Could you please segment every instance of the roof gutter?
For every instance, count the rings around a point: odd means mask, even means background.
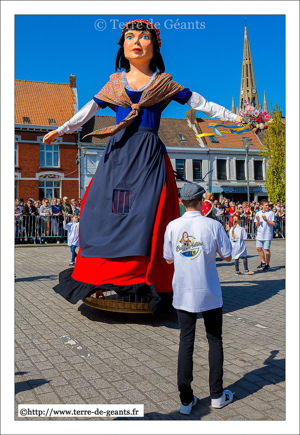
[[[59,126],[42,125],[26,124],[20,124],[16,123],[15,125],[15,129],[30,131],[51,131],[56,130]],[[77,131],[81,131],[82,129],[82,127],[81,127],[76,130]]]

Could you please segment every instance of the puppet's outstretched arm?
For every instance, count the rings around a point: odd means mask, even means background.
[[[61,126],[56,130],[50,132],[44,136],[43,141],[45,143],[49,146],[55,138],[64,134],[71,134],[83,125],[97,113],[100,108],[98,104],[93,100],[91,100],[70,119]]]
[[[241,121],[241,117],[235,114],[229,110],[222,106],[212,102],[207,101],[204,97],[199,94],[193,91],[191,96],[187,103],[193,109],[201,111],[205,114],[211,118],[215,118],[220,119],[223,121],[239,122]]]

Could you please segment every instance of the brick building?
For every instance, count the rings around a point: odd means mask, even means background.
[[[79,182],[78,167],[76,163],[79,133],[70,134],[59,137],[49,146],[42,143],[44,135],[60,126],[78,111],[78,102],[76,84],[76,76],[71,75],[68,83],[51,83],[19,80],[15,80],[15,196],[26,200],[30,197],[36,199],[59,197],[67,196],[77,198],[79,197]]]

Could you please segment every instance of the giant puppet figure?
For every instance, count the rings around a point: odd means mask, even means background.
[[[75,268],[60,273],[60,281],[55,290],[69,301],[75,303],[101,289],[111,289],[121,296],[132,293],[142,296],[150,295],[149,306],[154,313],[159,302],[163,296],[172,294],[173,267],[166,264],[163,258],[163,238],[166,226],[172,220],[179,217],[178,193],[172,167],[165,147],[158,135],[161,114],[165,107],[173,101],[183,105],[187,103],[190,107],[203,112],[211,117],[227,121],[239,122],[241,118],[219,105],[207,101],[199,94],[174,82],[171,75],[165,73],[164,63],[160,52],[161,46],[160,31],[149,21],[141,19],[128,22],[123,28],[122,35],[118,43],[120,47],[116,59],[116,70],[122,70],[111,75],[108,83],[72,118],[56,130],[45,135],[43,142],[49,145],[58,136],[73,133],[97,113],[100,108],[109,107],[115,111],[117,125],[100,129],[89,134],[101,138],[110,137],[95,174],[86,191],[82,202],[79,231],[79,241],[80,245]]]

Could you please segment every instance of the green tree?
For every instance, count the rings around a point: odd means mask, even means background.
[[[263,142],[263,150],[261,154],[263,156],[267,159],[267,167],[265,185],[270,200],[274,203],[278,201],[285,203],[285,126],[282,122],[281,118],[282,118],[281,112],[279,107],[276,103],[276,108],[271,111],[270,115],[273,121],[265,132]]]

